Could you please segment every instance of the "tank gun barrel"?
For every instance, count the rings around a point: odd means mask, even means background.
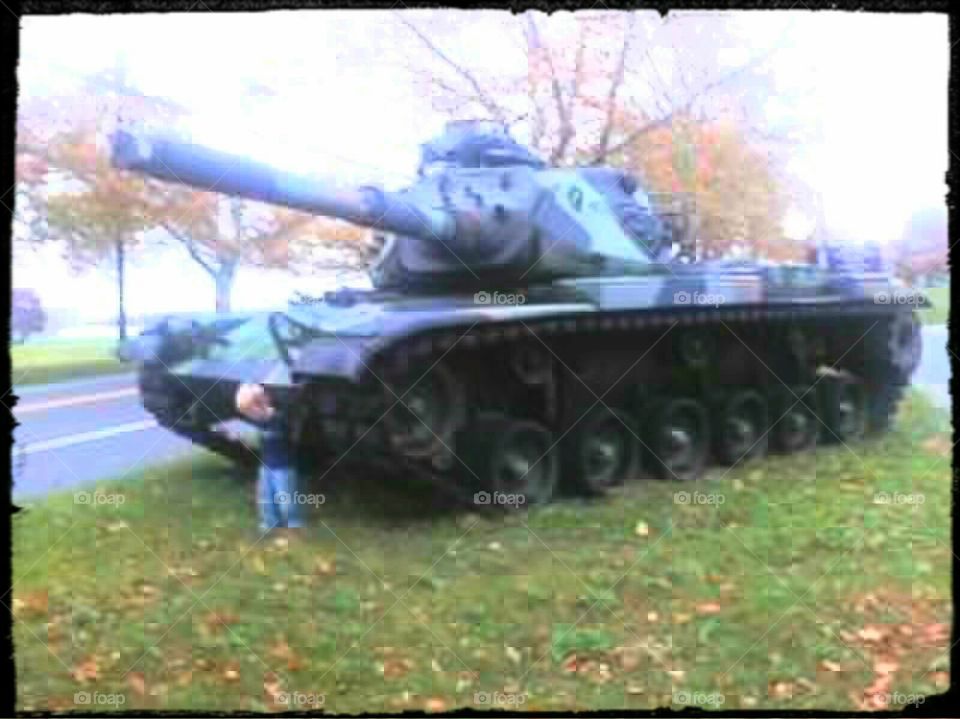
[[[176,139],[118,131],[111,137],[111,158],[113,166],[168,182],[291,208],[312,214],[337,218],[362,226],[407,236],[448,241],[455,235],[455,218],[441,210],[416,205],[400,195],[371,186],[343,188],[322,180],[283,171],[247,158]]]

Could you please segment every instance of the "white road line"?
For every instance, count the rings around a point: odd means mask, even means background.
[[[14,416],[34,412],[92,403],[136,395],[139,391],[134,386],[118,390],[45,401],[26,404],[14,408]]]
[[[120,434],[144,430],[159,426],[155,420],[144,420],[106,428],[27,444],[21,451],[25,454],[29,454],[61,448],[106,438]]]

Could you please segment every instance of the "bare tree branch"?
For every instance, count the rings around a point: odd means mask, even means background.
[[[621,49],[617,66],[611,82],[607,98],[606,113],[606,119],[596,153],[597,156],[605,156],[607,151],[615,120],[617,95],[624,81],[626,60],[634,25],[634,16],[630,14],[624,33]]]
[[[685,102],[658,119],[648,123],[627,135],[623,140],[608,149],[602,154],[595,156],[591,164],[596,165],[601,164],[606,158],[630,145],[643,135],[653,130],[664,126],[672,122],[674,118],[689,112],[697,100],[706,96],[718,88],[731,83],[760,66],[779,49],[780,43],[779,39],[771,47],[733,70],[703,85],[697,90],[689,94]]]
[[[176,240],[184,245],[190,255],[207,273],[216,278],[218,272],[218,268],[214,267],[208,258],[204,258],[200,252],[195,241],[188,235],[181,232],[167,222],[160,225]]]
[[[552,152],[549,159],[550,164],[555,165],[562,159],[575,133],[570,108],[565,102],[550,50],[542,45],[538,29],[532,14],[527,15],[529,33],[528,38],[535,52],[543,52],[550,73],[551,89],[557,109],[560,126],[559,131],[559,139]],[[581,35],[581,50],[583,40]]]
[[[506,112],[491,98],[471,72],[456,62],[440,49],[431,39],[412,23],[406,19],[399,12],[395,14],[398,20],[412,31],[430,51],[467,81],[474,91],[478,100],[491,115],[500,122],[506,124]]]

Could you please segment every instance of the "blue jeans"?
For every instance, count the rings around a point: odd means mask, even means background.
[[[267,531],[275,527],[303,527],[302,508],[299,498],[296,469],[287,434],[280,424],[270,424],[262,431],[261,453],[263,462],[259,470],[257,493],[257,501],[261,531]]]

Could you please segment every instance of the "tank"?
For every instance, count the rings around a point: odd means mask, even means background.
[[[162,322],[122,348],[125,357],[137,361],[143,405],[165,426],[235,460],[256,462],[256,450],[225,432],[238,417],[232,400],[240,383],[261,382],[287,418],[291,440],[303,465],[322,474],[334,466],[384,470],[383,477],[428,479],[441,490],[475,503],[512,506],[547,502],[558,493],[597,494],[637,476],[689,481],[716,464],[732,467],[774,452],[809,451],[819,444],[850,443],[887,429],[921,354],[917,309],[928,301],[890,276],[874,254],[814,246],[808,263],[782,264],[754,261],[685,262],[691,240],[630,173],[611,167],[552,168],[491,122],[458,122],[423,147],[416,181],[401,191],[349,186],[311,175],[300,175],[169,137],[120,132],[112,137],[112,161],[118,170],[351,222],[375,231],[383,247],[371,270],[372,289],[339,288],[322,296],[299,296],[283,311]]]

